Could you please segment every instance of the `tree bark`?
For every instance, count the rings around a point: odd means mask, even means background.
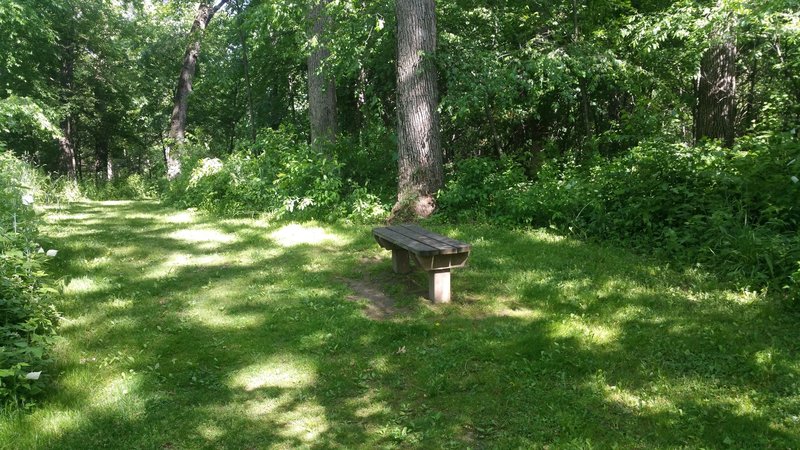
[[[238,35],[242,49],[242,62],[247,98],[247,108],[249,127],[251,139],[254,141],[256,140],[256,129],[255,116],[252,92],[252,86],[250,78],[247,41],[243,29],[243,20],[239,19],[237,26]],[[240,2],[239,4],[236,4],[237,10],[237,18],[242,18],[242,6]]]
[[[695,134],[695,141],[698,142],[705,138],[720,139],[727,148],[733,147],[735,135],[736,103],[736,63],[737,49],[731,38],[715,43],[703,54],[697,87],[697,112]]]
[[[77,180],[77,166],[76,153],[73,136],[74,132],[74,117],[71,111],[70,101],[73,94],[74,82],[75,43],[70,40],[64,47],[61,69],[61,103],[67,106],[67,112],[60,124],[62,135],[58,140],[60,152],[60,165],[62,171],[71,182]]]
[[[192,91],[192,84],[200,51],[201,42],[206,28],[213,16],[228,0],[221,0],[216,6],[212,7],[204,2],[200,4],[189,34],[189,41],[175,91],[173,110],[171,116],[169,134],[170,142],[164,148],[164,155],[167,166],[167,177],[171,180],[181,174],[181,163],[176,151],[185,139],[186,121],[189,97]]]
[[[109,147],[110,147],[107,133],[102,130],[98,130],[97,137],[98,140],[95,147],[95,165],[94,169],[97,182],[103,182],[111,180],[110,176],[113,176],[113,169],[110,168]]]
[[[325,35],[331,25],[331,19],[325,11],[326,6],[331,0],[313,0],[314,2],[308,13],[310,26],[311,52],[308,58],[308,90],[309,112],[311,139],[312,146],[319,148],[325,142],[335,142],[337,130],[337,109],[336,86],[334,79],[328,75],[323,65],[325,60],[330,56],[330,52],[325,45]]]
[[[438,84],[436,67],[432,58],[436,50],[436,21],[434,0],[396,0],[397,29],[397,108],[398,130],[398,200],[393,209],[392,220],[404,220],[429,216],[435,208],[434,195],[443,185],[443,160],[440,139],[438,104]]]
[[[588,93],[588,81],[586,75],[580,75],[578,79],[580,102],[580,112],[583,136],[582,137],[584,142],[593,135],[590,108],[590,103]],[[582,40],[579,23],[579,9],[578,0],[572,0],[573,31],[573,42],[578,46]]]

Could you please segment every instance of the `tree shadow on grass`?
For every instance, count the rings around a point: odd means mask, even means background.
[[[69,294],[65,335],[69,342],[59,366],[62,374],[53,397],[25,424],[39,435],[36,446],[56,448],[116,447],[123,448],[473,447],[478,448],[554,446],[688,447],[791,447],[798,442],[798,427],[790,418],[798,415],[796,319],[780,315],[762,301],[740,302],[719,290],[674,284],[674,276],[626,255],[540,234],[469,228],[444,230],[475,245],[469,268],[453,273],[454,305],[432,308],[422,299],[410,314],[382,322],[371,321],[346,297],[352,293],[341,278],[390,270],[389,258],[365,270],[363,256],[382,255],[364,227],[328,226],[324,229],[344,242],[280,244],[270,236],[280,227],[202,219],[171,223],[165,217],[183,214],[149,203],[89,204],[71,206],[67,213],[85,218],[61,220],[52,226],[65,255],[57,271],[66,277],[110,280]],[[78,410],[77,419],[50,428],[36,419]]]

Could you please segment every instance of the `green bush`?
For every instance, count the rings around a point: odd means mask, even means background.
[[[38,219],[32,205],[38,194],[37,175],[32,168],[8,153],[0,153],[0,403],[27,404],[33,395],[41,391],[44,378],[40,376],[47,361],[48,351],[54,339],[58,315],[49,298],[54,291],[44,284],[45,274],[42,268],[44,255],[37,252]]]
[[[357,221],[373,221],[388,213],[387,209],[378,197],[359,184],[343,178],[343,167],[332,148],[330,156],[324,156],[287,130],[263,130],[253,148],[242,149],[223,159],[215,158],[202,158],[187,162],[184,167],[184,174],[171,187],[168,199],[181,206],[198,208],[224,214],[249,214],[268,212],[279,218],[310,219],[332,220],[341,218]]]
[[[24,163],[0,146],[0,230],[12,231],[28,238],[34,238],[38,230],[38,220],[32,206],[37,197],[39,180],[37,174],[31,167]]]
[[[463,162],[440,196],[441,212],[451,218],[483,217],[500,222],[551,227],[588,238],[615,241],[694,266],[703,266],[726,278],[757,288],[771,286],[796,300],[800,291],[795,270],[800,259],[800,237],[797,232],[800,215],[800,146],[793,135],[779,135],[743,137],[732,151],[709,142],[696,147],[660,142],[644,143],[625,155],[611,160],[597,159],[584,163],[583,167],[556,161],[549,162],[542,167],[535,182],[520,181],[521,171],[509,166],[510,162],[479,159]]]
[[[509,201],[514,196],[514,192],[527,185],[525,174],[521,167],[512,160],[506,158],[499,160],[488,158],[472,158],[460,162],[457,166],[449,168],[452,174],[444,189],[438,196],[438,205],[441,212],[446,215],[462,221],[488,219],[503,223],[515,222],[519,221],[519,217],[514,215],[514,211]]]
[[[149,180],[139,174],[134,173],[126,176],[115,179],[109,182],[96,182],[93,180],[88,180],[77,184],[80,199],[81,197],[93,200],[136,200],[157,198],[159,189],[156,180]],[[75,185],[74,182],[64,181],[64,192],[59,196],[65,199],[76,200],[75,195],[72,189]]]

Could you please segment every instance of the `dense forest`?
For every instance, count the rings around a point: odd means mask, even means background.
[[[177,203],[232,214],[268,212],[281,216],[370,220],[429,215],[435,210],[453,219],[483,219],[516,225],[550,226],[588,236],[652,243],[672,255],[686,255],[760,281],[777,280],[780,290],[796,267],[798,203],[797,127],[800,115],[800,36],[796,1],[507,1],[488,6],[473,2],[344,2],[220,1],[216,3],[132,1],[42,2],[12,0],[2,8],[0,141],[4,147],[67,184],[77,182],[85,193],[99,197],[158,195]]]
[[[309,0],[219,0],[215,3],[180,0],[0,0],[0,131],[3,249],[26,248],[36,231],[29,203],[67,200],[154,199],[223,216],[358,223],[428,220],[432,223],[480,223],[502,228],[550,228],[559,234],[626,247],[686,271],[705,271],[741,290],[758,292],[794,309],[800,301],[800,0],[503,0],[486,3],[470,0]],[[5,274],[30,271],[21,253],[3,260]],[[31,290],[38,282],[34,275],[4,289]],[[36,312],[44,324],[56,321],[53,311]]]

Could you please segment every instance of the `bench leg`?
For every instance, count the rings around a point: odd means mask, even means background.
[[[409,273],[411,270],[409,260],[409,252],[401,249],[392,250],[392,260],[393,270],[395,273],[404,274]]]
[[[451,299],[450,292],[451,294],[450,283],[450,269],[445,270],[435,271],[428,271],[429,283],[429,299],[436,303],[449,303]]]

